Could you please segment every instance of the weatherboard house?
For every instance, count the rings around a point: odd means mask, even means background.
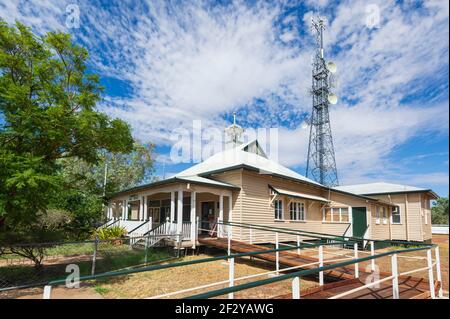
[[[385,240],[404,240],[422,242],[429,242],[431,238],[431,224],[430,201],[438,197],[432,190],[386,183],[377,183],[336,187],[332,188],[322,185],[291,170],[268,158],[257,140],[242,144],[238,143],[183,171],[170,178],[118,192],[109,199],[107,213],[109,221],[106,225],[119,225],[126,228],[131,236],[141,236],[145,234],[178,234],[186,246],[195,246],[199,237],[214,234],[224,234],[227,228],[220,221],[245,224],[253,224],[336,235]],[[232,239],[255,243],[273,242],[274,238],[268,238],[267,232],[253,231],[244,227],[230,227]],[[291,235],[280,233],[279,241],[292,241]]]

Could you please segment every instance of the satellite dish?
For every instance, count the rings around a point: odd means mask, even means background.
[[[337,67],[335,63],[331,61],[329,61],[326,63],[326,67],[329,72],[334,73],[337,71]]]
[[[337,95],[333,93],[329,93],[327,97],[329,103],[334,105],[335,104],[336,104],[338,100]]]

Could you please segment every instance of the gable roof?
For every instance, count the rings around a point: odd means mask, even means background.
[[[235,169],[244,167],[247,168],[257,170],[262,174],[272,174],[313,184],[323,187],[324,186],[294,171],[287,168],[272,160],[268,159],[256,140],[246,143],[218,153],[208,158],[202,162],[187,169],[175,175],[175,177],[191,176],[195,175],[200,176],[205,176],[215,172]]]
[[[412,186],[397,184],[381,182],[374,183],[359,184],[351,185],[334,187],[338,190],[345,191],[362,195],[379,195],[384,194],[407,193],[412,193],[423,192],[430,193],[433,197],[438,198],[438,195],[434,193],[431,189],[420,188]]]
[[[126,189],[120,191],[113,194],[111,197],[114,197],[123,194],[137,191],[151,187],[159,186],[172,183],[181,182],[192,182],[190,183],[219,187],[231,189],[240,189],[240,187],[231,184],[202,177],[198,176],[182,176],[178,177],[173,177],[162,180],[140,185]]]

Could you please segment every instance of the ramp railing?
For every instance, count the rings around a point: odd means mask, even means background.
[[[80,277],[78,281],[87,281],[114,277],[138,273],[212,262],[220,260],[228,260],[228,280],[213,283],[156,296],[148,298],[160,298],[212,287],[219,285],[228,285],[228,287],[213,290],[191,296],[187,298],[209,298],[226,295],[230,298],[234,298],[234,293],[240,291],[286,280],[292,280],[292,298],[300,298],[301,277],[313,275],[319,275],[319,283],[323,285],[323,278],[324,272],[343,267],[354,266],[354,277],[359,278],[359,264],[363,262],[370,262],[378,258],[390,256],[392,261],[392,274],[387,277],[380,279],[378,283],[387,281],[392,281],[393,298],[399,298],[399,277],[428,269],[429,294],[431,298],[435,298],[435,284],[439,285],[438,296],[442,296],[442,280],[440,270],[439,249],[436,245],[405,242],[410,245],[414,245],[419,247],[399,249],[375,254],[372,250],[369,256],[359,257],[358,241],[351,239],[345,239],[340,236],[336,237],[334,235],[282,229],[260,225],[243,224],[239,226],[235,223],[220,222],[228,226],[227,238],[228,244],[227,254],[225,255],[165,264],[154,265],[137,269],[130,269]],[[275,235],[275,249],[268,248],[242,253],[232,253],[234,242],[231,237],[233,227],[245,227],[250,229],[278,233],[284,233],[294,235],[307,235],[313,238],[332,238],[337,242],[327,242],[319,241],[318,243],[302,242],[298,245],[282,243],[277,240],[279,235]],[[234,262],[236,258],[249,257],[257,257],[264,254],[276,254],[276,266],[275,270],[247,276],[235,278]],[[280,269],[279,262],[281,252],[308,250],[309,249],[317,249],[319,253],[317,261],[288,268]],[[427,251],[427,266],[402,273],[397,272],[397,258],[401,255],[418,251]],[[347,243],[351,242],[354,246],[353,255],[340,255],[341,258],[325,259],[324,248],[342,244],[343,240]],[[44,298],[51,298],[51,287],[66,283],[66,278],[48,282],[44,290]],[[237,282],[270,274],[276,274],[277,276],[236,285]],[[337,299],[358,291],[354,290],[332,297]],[[378,282],[374,282],[357,288],[358,290],[370,288]],[[433,276],[433,269],[436,269],[437,279],[436,284]],[[432,254],[433,249],[435,253],[435,258],[433,261]],[[392,242],[393,245],[399,242]]]

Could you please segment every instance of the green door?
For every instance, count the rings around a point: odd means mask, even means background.
[[[353,236],[356,237],[363,237],[364,233],[366,230],[367,226],[366,207],[352,207],[352,220],[353,218],[352,224]]]

